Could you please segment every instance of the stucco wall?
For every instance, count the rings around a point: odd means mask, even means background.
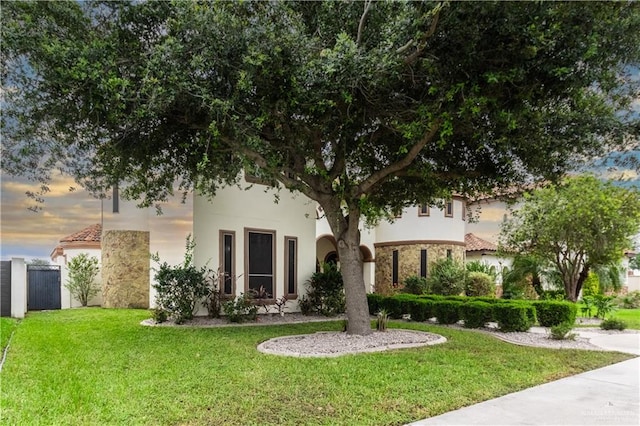
[[[103,306],[109,308],[149,308],[150,269],[149,232],[144,231],[108,230],[103,232],[102,239],[102,288]]]
[[[298,295],[306,295],[306,283],[316,268],[315,248],[316,216],[315,203],[300,194],[292,194],[284,189],[278,192],[263,185],[256,184],[245,190],[239,190],[235,187],[220,189],[212,201],[198,195],[194,195],[194,237],[196,245],[194,255],[196,266],[207,265],[214,270],[220,266],[220,230],[229,231],[235,233],[235,264],[236,278],[235,295],[245,292],[245,228],[275,231],[275,298],[283,296],[285,291],[284,282],[285,271],[284,246],[284,237],[296,237],[298,242],[297,263],[297,279]],[[298,304],[296,300],[288,302],[287,308],[289,312],[298,310]],[[275,204],[275,193],[280,197]],[[199,313],[204,314],[205,310],[201,309]]]

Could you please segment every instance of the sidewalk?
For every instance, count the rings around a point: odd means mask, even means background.
[[[635,358],[630,360],[545,384],[413,423],[412,426],[431,425],[617,425],[632,425],[636,426],[640,424],[640,358]],[[627,334],[605,335],[593,332],[576,330],[583,337],[589,338],[591,343],[606,349],[640,355],[640,334]]]

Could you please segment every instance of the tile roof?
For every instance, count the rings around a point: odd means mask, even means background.
[[[94,224],[77,232],[67,236],[61,239],[60,242],[100,242],[101,240],[102,227],[101,224]]]
[[[488,241],[482,239],[476,236],[472,233],[465,234],[465,239],[466,251],[497,251],[497,245]]]

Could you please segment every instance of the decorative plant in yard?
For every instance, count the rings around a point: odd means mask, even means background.
[[[306,296],[303,296],[299,302],[301,310],[303,314],[309,314],[314,312],[322,315],[331,316],[345,312],[345,298],[343,280],[342,276],[337,266],[332,263],[326,263],[322,265],[322,271],[314,273],[309,280],[309,288]]]
[[[466,275],[466,270],[460,263],[452,259],[446,258],[434,262],[431,268],[431,272],[428,279],[429,289],[431,293],[441,295],[459,295],[464,291]]]
[[[229,300],[222,305],[224,313],[226,316],[229,322],[239,323],[247,321],[255,321],[257,317],[258,306],[254,304],[251,297],[245,293],[233,300]]]
[[[283,317],[285,313],[284,311],[286,307],[286,304],[288,300],[286,296],[283,296],[275,300],[274,305],[275,305],[279,315]]]
[[[389,317],[388,318],[388,313],[383,309],[378,312],[376,318],[376,330],[382,332],[386,331],[387,329]]]
[[[606,316],[610,314],[616,310],[616,306],[614,302],[614,297],[610,296],[606,296],[601,294],[596,294],[598,295],[593,296],[593,303],[596,309],[596,317],[605,320]]]
[[[428,292],[428,285],[426,277],[422,277],[415,275],[406,278],[404,282],[404,286],[401,291],[405,293],[416,294],[423,294]]]
[[[174,321],[179,324],[185,320],[193,318],[197,304],[210,293],[210,282],[207,278],[210,271],[205,267],[198,269],[193,263],[193,252],[195,244],[190,234],[186,241],[186,247],[184,260],[182,264],[176,266],[172,266],[165,262],[160,263],[158,254],[152,255],[152,259],[159,263],[155,276],[155,282],[153,286],[156,291],[156,304],[158,308],[167,311]]]
[[[87,253],[81,253],[70,260],[67,265],[69,271],[69,275],[65,287],[69,290],[73,297],[79,301],[83,306],[87,306],[88,302],[99,292],[100,288],[96,285],[95,280],[99,272],[98,259],[94,257],[90,257]]]

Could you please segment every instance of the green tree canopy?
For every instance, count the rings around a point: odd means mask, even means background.
[[[583,284],[591,270],[603,269],[619,262],[627,249],[632,246],[632,238],[640,229],[640,195],[637,190],[630,190],[614,186],[610,183],[603,183],[591,175],[567,179],[564,183],[537,190],[531,195],[525,195],[523,206],[515,211],[512,219],[503,224],[501,239],[501,250],[523,255],[529,255],[550,263],[559,271],[564,285],[566,297],[575,302]]]
[[[494,2],[365,2],[10,2],[3,6],[3,82],[6,106],[3,116],[3,169],[46,183],[51,166],[59,164],[87,188],[100,191],[118,182],[127,182],[127,194],[147,205],[167,197],[178,180],[181,189],[213,194],[219,186],[236,183],[243,168],[259,168],[260,175],[277,185],[305,194],[322,206],[336,239],[345,285],[350,333],[367,333],[369,323],[359,247],[358,223],[361,217],[374,220],[410,204],[430,203],[453,192],[464,194],[484,193],[538,179],[554,180],[581,160],[623,145],[637,132],[629,108],[637,93],[628,77],[629,65],[639,63],[640,12],[636,3]]]

